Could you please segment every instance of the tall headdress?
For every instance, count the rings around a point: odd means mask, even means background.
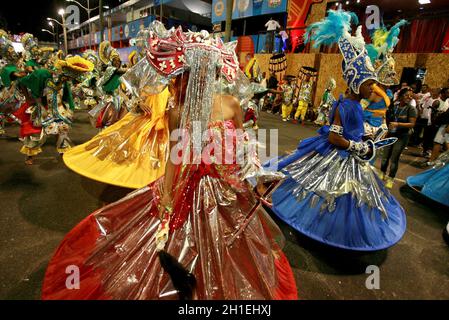
[[[358,23],[358,19],[354,13],[348,12],[341,10],[329,10],[328,15],[325,19],[309,26],[304,37],[306,42],[313,40],[315,48],[321,45],[331,45],[337,43],[343,58],[342,68],[343,72],[343,76],[346,82],[353,92],[358,94],[361,84],[370,79],[377,80],[377,75],[366,50],[364,39],[361,33],[361,26],[358,27],[354,36],[351,35],[351,22]]]
[[[8,34],[3,30],[0,29],[0,58],[4,59],[8,63],[16,63],[19,58],[19,57],[14,48]]]
[[[99,57],[102,63],[106,65],[107,65],[111,62],[116,58],[120,58],[120,56],[117,50],[113,48],[110,42],[108,41],[104,41],[100,44],[99,51]]]
[[[82,57],[87,60],[91,62],[94,66],[94,68],[98,68],[100,62],[99,58],[97,54],[94,50],[87,50],[83,53]]]
[[[66,60],[58,60],[55,64],[55,68],[63,75],[71,78],[81,82],[83,81],[83,77],[88,73],[93,71],[94,67],[93,63],[79,56],[74,56],[64,59]]]
[[[39,49],[40,53],[39,62],[42,64],[44,64],[50,61],[54,53],[55,49],[51,47],[44,47]]]
[[[138,47],[137,48],[137,53],[139,60],[145,56],[145,52],[148,47],[149,42],[147,41],[150,37],[150,33],[151,33],[149,29],[144,29],[139,31],[135,38],[131,39],[130,41],[130,45]]]
[[[235,52],[235,43],[229,43],[225,44],[218,38],[214,38],[206,31],[202,31],[197,33],[191,32],[184,33],[181,28],[166,30],[164,26],[158,21],[154,21],[149,28],[150,33],[147,41],[146,58],[133,67],[122,77],[122,81],[126,84],[128,88],[138,96],[140,91],[144,90],[148,93],[157,93],[162,91],[168,84],[170,80],[187,71],[192,71],[192,69],[203,62],[207,62],[219,71],[216,77],[221,76],[226,82],[231,83],[240,75],[245,76],[239,69],[238,59]],[[198,57],[193,53],[203,51],[203,58]],[[151,87],[146,85],[151,83]]]
[[[25,33],[21,38],[21,42],[25,50],[26,56],[27,54],[26,60],[33,59],[38,59],[40,55],[40,51],[37,43],[33,35],[29,33]]]
[[[399,41],[400,28],[404,25],[408,23],[406,20],[401,20],[389,30],[385,27],[383,27],[374,31],[371,36],[372,43],[366,46],[371,61],[375,67],[379,83],[389,86],[398,84],[399,82],[395,68],[395,62],[391,54]]]

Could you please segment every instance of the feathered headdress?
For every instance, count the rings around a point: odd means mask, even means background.
[[[100,62],[99,58],[94,50],[87,50],[83,53],[82,57],[87,60],[91,62],[94,66],[94,68],[97,68]]]
[[[111,62],[116,58],[120,59],[120,56],[117,50],[113,48],[110,42],[108,41],[104,41],[100,44],[99,51],[99,57],[102,63],[106,65],[107,65]]]
[[[4,59],[5,60],[9,63],[15,63],[19,58],[19,57],[14,48],[8,34],[3,30],[0,30],[0,58]]]
[[[93,63],[79,56],[75,56],[64,59],[66,60],[58,60],[55,64],[55,68],[64,75],[77,80],[82,81],[82,78],[85,74],[93,71],[94,67]]]
[[[38,46],[37,42],[35,40],[33,35],[29,33],[26,33],[22,36],[21,41],[26,51],[31,51],[31,49]]]
[[[395,62],[391,54],[399,41],[400,28],[408,23],[406,20],[401,20],[388,30],[387,28],[383,27],[374,31],[371,36],[372,43],[366,46],[370,59],[375,66],[378,77],[378,81],[382,84],[387,85],[394,85],[398,84],[397,74],[395,70]]]
[[[351,35],[351,22],[357,24],[358,20],[354,13],[341,10],[329,10],[328,15],[325,19],[309,26],[304,36],[306,43],[313,39],[315,48],[321,45],[331,45],[337,43],[343,56],[342,70],[344,78],[351,90],[357,94],[362,83],[370,79],[377,80],[377,76],[365,48],[365,43],[361,31],[361,26],[358,27],[354,36]]]

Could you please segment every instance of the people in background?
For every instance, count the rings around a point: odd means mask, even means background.
[[[306,75],[305,79],[302,81],[298,96],[298,106],[294,118],[294,123],[298,123],[300,121],[301,124],[304,124],[308,109],[309,105],[312,101],[313,80],[310,75]]]
[[[438,108],[440,104],[440,99],[439,101],[440,93],[441,89],[431,89],[431,96],[423,101],[422,106],[422,113],[421,117],[427,121],[424,127],[422,143],[423,155],[424,157],[429,159],[431,156],[433,145],[433,140],[439,127],[432,123],[432,118],[434,114],[436,114]]]
[[[262,74],[262,79],[260,83],[261,86],[266,89],[268,88],[268,85],[267,74],[268,73],[264,72]]]
[[[284,76],[284,83],[281,87],[282,97],[282,120],[285,122],[290,120],[290,115],[292,111],[293,107],[294,92],[292,84],[291,78],[287,76]]]
[[[393,100],[396,101],[398,100],[398,95],[400,91],[404,88],[410,87],[409,86],[407,82],[402,82],[400,86],[398,90],[397,88],[397,92],[396,90],[394,94]]]
[[[279,82],[276,76],[276,72],[271,72],[268,81],[267,86],[267,90],[268,88],[269,92],[266,97],[266,108],[269,113],[271,113],[273,108],[276,97],[275,91],[277,90]]]
[[[286,52],[288,49],[288,44],[289,36],[285,29],[282,29],[279,34],[281,38],[282,42],[281,43],[281,50],[278,51],[280,52]]]
[[[433,100],[432,97],[429,86],[427,84],[423,84],[421,88],[421,92],[415,95],[418,99],[417,111],[418,113],[417,121],[412,135],[410,139],[411,144],[417,146],[421,144],[423,135],[424,128],[428,125],[428,119],[427,110],[428,109],[424,110],[424,105],[428,106],[428,101]]]
[[[449,88],[443,88],[441,91],[439,100],[438,101],[438,107],[436,110],[435,115],[432,119],[433,124],[438,127],[437,132],[433,141],[434,143],[432,153],[430,158],[426,165],[429,166],[433,165],[435,161],[441,153],[443,147],[449,148]]]
[[[415,126],[417,115],[417,109],[411,105],[412,95],[412,90],[406,87],[400,90],[398,94],[398,98],[387,112],[386,118],[389,129],[388,137],[394,137],[398,138],[396,143],[384,149],[381,167],[382,174],[381,178],[385,179],[385,184],[387,188],[391,189],[394,183],[394,179],[398,170],[400,156],[406,147],[409,140],[411,129]],[[390,169],[388,176],[386,175],[388,168]]]

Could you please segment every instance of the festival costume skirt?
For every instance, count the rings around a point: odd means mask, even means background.
[[[278,166],[288,177],[273,194],[273,210],[279,218],[301,233],[313,239],[328,245],[340,248],[359,251],[373,251],[387,248],[395,244],[402,238],[406,228],[406,219],[404,210],[396,199],[391,195],[382,182],[368,163],[359,161],[346,151],[339,150],[329,143],[326,136],[318,136],[302,141],[295,153],[287,157],[274,160],[269,166]]]
[[[444,205],[449,206],[449,151],[447,151],[439,156],[434,166],[434,167],[419,174],[407,178],[407,184],[411,187],[419,191],[427,197]]]
[[[153,182],[161,177],[165,171],[168,143],[168,122],[165,112],[168,95],[168,91],[151,98],[152,100],[147,103],[151,108],[151,113],[143,113],[137,114],[129,113],[122,119],[104,130],[88,142],[73,148],[64,154],[63,160],[69,168],[79,174],[91,179],[105,183],[133,189],[141,188]]]
[[[197,282],[194,298],[202,300],[216,299],[225,300],[297,299],[297,289],[291,268],[281,249],[283,238],[282,233],[256,199],[249,184],[240,178],[241,167],[236,164],[218,164],[201,161],[201,163],[176,166],[173,201],[173,213],[170,218],[168,239],[164,249],[195,276]],[[177,299],[178,295],[168,274],[162,269],[158,256],[158,229],[160,225],[159,208],[162,187],[160,179],[144,188],[137,190],[126,197],[93,213],[72,230],[64,239],[49,264],[44,281],[42,299]],[[69,290],[66,285],[68,276],[65,271],[75,266],[79,271],[80,279],[79,290]],[[231,122],[225,122],[225,127],[236,130]]]

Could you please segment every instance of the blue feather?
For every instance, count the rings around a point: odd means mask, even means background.
[[[379,56],[379,52],[374,45],[370,44],[369,44],[365,46],[369,57],[372,63],[373,64],[374,64],[376,60],[377,60]]]
[[[350,32],[351,21],[357,23],[359,18],[353,13],[340,10],[328,10],[328,16],[324,20],[312,24],[308,27],[306,32],[304,36],[305,43],[307,43],[311,40],[315,42],[313,46],[315,49],[321,45],[331,45],[338,42],[338,41],[346,32]]]
[[[400,28],[404,25],[408,24],[408,22],[406,20],[402,19],[392,27],[389,31],[389,33],[386,40],[387,46],[390,50],[394,49],[398,42],[399,42],[399,38],[398,37],[400,33]]]

